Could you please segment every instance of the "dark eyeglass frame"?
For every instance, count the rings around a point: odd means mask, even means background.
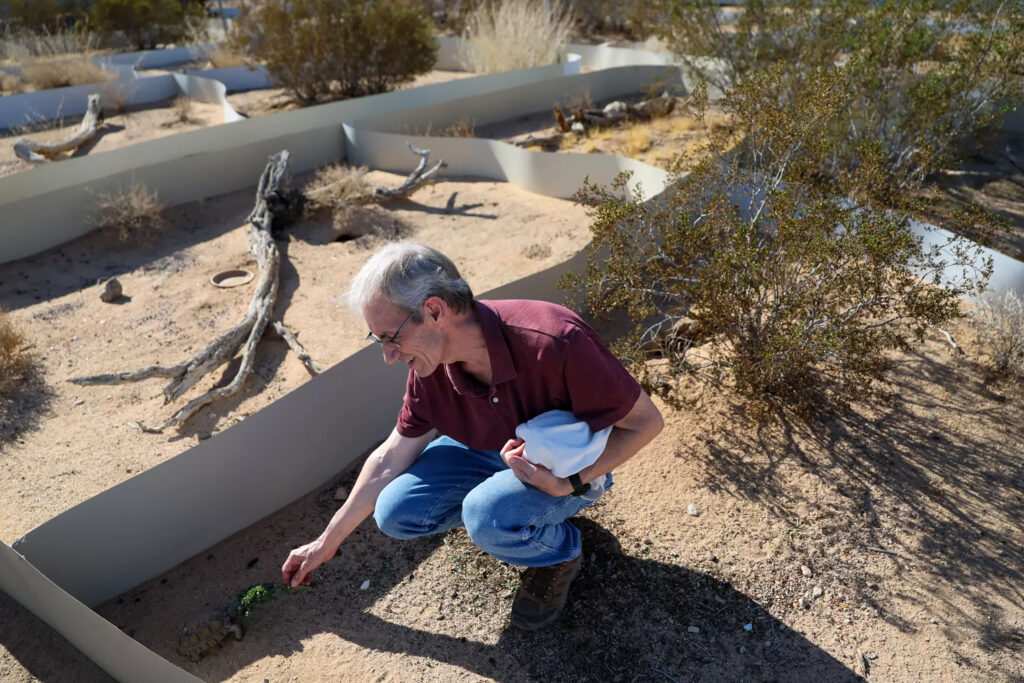
[[[402,329],[408,321],[412,318],[415,313],[413,310],[399,326],[393,335],[384,335],[379,337],[372,332],[373,331],[368,332],[366,339],[382,346],[385,344],[390,344],[395,346],[399,346],[398,337]]]

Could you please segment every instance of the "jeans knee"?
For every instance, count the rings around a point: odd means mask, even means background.
[[[424,530],[419,520],[412,519],[402,504],[402,497],[388,491],[387,486],[378,497],[373,513],[373,517],[380,531],[390,537],[402,540],[412,539],[426,534],[430,530]]]
[[[462,502],[462,520],[467,534],[473,543],[479,547],[485,549],[494,544],[505,532],[498,521],[495,502],[479,488],[470,492]]]

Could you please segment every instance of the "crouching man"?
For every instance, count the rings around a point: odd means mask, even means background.
[[[527,568],[512,606],[512,625],[537,630],[558,618],[582,561],[581,533],[567,519],[594,502],[612,483],[610,473],[655,437],[663,427],[662,417],[653,402],[586,323],[566,307],[533,300],[478,301],[450,259],[435,250],[413,242],[387,245],[371,257],[352,282],[348,303],[362,314],[370,330],[368,338],[381,346],[385,363],[405,363],[409,370],[403,404],[391,435],[368,457],[348,498],[318,538],[291,551],[282,568],[283,580],[294,587],[303,583],[316,568],[334,556],[345,539],[371,512],[382,533],[400,539],[410,539],[463,526],[475,545],[503,562]],[[529,460],[530,442],[515,438],[517,427],[550,410],[567,412],[588,434],[604,435],[592,464],[565,478]],[[559,453],[546,444],[544,453]]]

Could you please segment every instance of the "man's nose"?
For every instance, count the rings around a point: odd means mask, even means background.
[[[399,352],[397,348],[386,343],[382,345],[383,358],[387,365],[392,365],[397,361],[399,356]]]

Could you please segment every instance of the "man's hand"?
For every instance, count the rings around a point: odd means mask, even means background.
[[[308,583],[314,570],[331,558],[319,539],[292,550],[282,567],[282,578],[284,583],[293,588]]]
[[[523,456],[525,448],[525,442],[520,439],[510,439],[500,451],[501,457],[509,466],[518,479],[552,496],[559,497],[569,495],[572,491],[572,487],[568,480],[557,477],[547,468],[530,462]]]

